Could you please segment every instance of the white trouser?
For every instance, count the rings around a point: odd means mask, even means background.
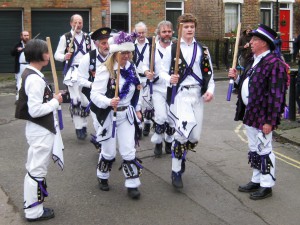
[[[72,100],[74,105],[79,104],[77,103],[81,102],[81,106],[86,107],[89,103],[88,99],[86,97],[81,91],[82,88],[79,87],[77,82],[74,82],[72,86],[68,86],[69,94],[70,92],[70,97]],[[77,129],[82,129],[83,127],[87,127],[87,119],[86,117],[82,117],[77,115],[73,115],[73,122],[76,130]]]
[[[154,119],[157,124],[161,125],[165,124],[165,122],[169,123],[168,118],[168,106],[166,100],[166,93],[162,93],[154,90],[152,98],[155,112],[155,117]],[[167,142],[171,143],[174,139],[173,135],[171,136],[167,135],[166,133],[164,134],[158,134],[155,132],[151,138],[151,142],[157,144],[162,143],[163,139],[164,138]]]
[[[96,133],[100,126],[99,122],[98,122],[96,114],[94,112],[90,111],[90,114],[93,120],[93,125],[95,130],[95,134]]]
[[[116,156],[116,149],[117,147],[116,142],[118,142],[118,148],[121,156],[123,160],[127,160],[129,161],[135,159],[136,155],[135,142],[134,136],[135,130],[134,124],[130,124],[127,118],[126,110],[121,112],[117,112],[117,125],[116,134],[114,138],[110,138],[102,142],[101,141],[102,147],[101,154],[99,155],[99,159],[98,164],[102,156],[107,160],[113,160]],[[132,179],[125,179],[125,187],[129,188],[133,188],[137,187],[141,185],[140,178],[136,178]],[[108,179],[110,174],[107,172],[103,173],[97,169],[97,174],[98,178],[103,179]]]
[[[32,204],[38,201],[37,190],[38,183],[31,178],[28,174],[29,172],[32,177],[36,177],[45,178],[47,174],[48,167],[52,153],[53,144],[55,135],[52,133],[42,136],[32,136],[26,135],[27,141],[29,145],[28,153],[27,157],[26,168],[28,172],[25,176],[24,183],[24,207],[27,207]],[[25,209],[25,217],[33,219],[34,218],[39,218],[43,213],[43,203],[38,205],[33,207],[34,208]]]
[[[176,131],[173,138],[183,144],[189,141],[193,143],[199,142],[202,128],[203,116],[203,103],[204,105],[203,99],[201,96],[201,86],[197,86],[189,89],[183,88],[179,88],[178,92],[175,98],[174,104],[170,106],[170,113],[175,115],[177,119],[176,120],[174,116],[170,116],[176,124]],[[181,165],[182,159],[172,158],[172,171],[177,172],[181,170]],[[177,129],[180,127],[180,130]]]
[[[272,179],[272,175],[275,179],[275,156],[272,150],[272,144],[271,140],[265,147],[261,149],[261,151],[257,148],[260,143],[257,137],[259,130],[256,128],[251,127],[246,125],[244,125],[246,130],[246,132],[248,139],[248,143],[249,151],[254,152],[255,152],[259,155],[265,155],[269,154],[270,159],[273,165],[270,169],[271,176],[270,174],[263,175],[260,170],[253,168],[253,172],[251,181],[255,183],[260,183],[261,188],[262,187],[271,187],[275,185],[275,181]],[[271,136],[272,136],[272,132],[271,131]],[[272,137],[271,138],[272,141]]]

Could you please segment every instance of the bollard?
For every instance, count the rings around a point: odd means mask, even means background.
[[[295,121],[296,119],[296,78],[298,71],[298,69],[290,69],[290,79],[289,96],[289,120],[291,121]]]

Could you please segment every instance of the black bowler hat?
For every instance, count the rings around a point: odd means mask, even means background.
[[[97,30],[92,33],[91,37],[94,41],[99,40],[105,39],[110,37],[111,29],[108,27],[104,27],[102,28],[101,28]]]
[[[255,30],[251,30],[253,31],[249,33],[249,35],[254,36],[256,36],[267,42],[269,45],[271,50],[273,50],[275,49],[275,45],[274,40],[276,39],[277,35],[277,34],[274,30],[267,26],[263,24],[259,24],[258,28]]]

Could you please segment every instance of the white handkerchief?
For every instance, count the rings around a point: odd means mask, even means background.
[[[264,134],[264,133],[260,131],[257,135],[257,138],[262,146],[265,147],[268,145],[269,142],[270,144],[272,136],[271,133],[267,134]]]
[[[55,124],[56,128],[56,132],[57,132],[54,139],[54,142],[52,154],[52,158],[54,161],[55,164],[56,162],[63,171],[64,165],[64,160],[63,153],[64,147],[60,131],[58,124],[58,123]]]

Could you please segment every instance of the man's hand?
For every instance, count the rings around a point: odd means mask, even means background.
[[[177,74],[172,74],[170,79],[170,83],[173,84],[177,84],[179,80],[179,75]]]
[[[59,103],[60,105],[63,101],[63,99],[61,93],[57,94],[54,94],[53,96],[56,100],[57,98],[57,100]]]
[[[269,134],[272,130],[272,126],[269,124],[265,124],[264,123],[263,128],[262,130],[264,134]]]
[[[206,92],[203,96],[204,101],[206,102],[210,102],[213,98],[213,94],[209,92]]]
[[[148,71],[150,70],[146,70],[144,73],[147,78],[147,79],[152,80],[154,76],[155,73],[153,72]]]
[[[139,120],[142,121],[142,115],[141,111],[136,111],[136,114]]]
[[[64,58],[66,59],[64,60],[70,60],[70,59],[72,55],[72,53],[66,53]]]
[[[230,68],[228,74],[228,76],[231,80],[232,79],[236,80],[237,76],[237,70],[234,68]]]

